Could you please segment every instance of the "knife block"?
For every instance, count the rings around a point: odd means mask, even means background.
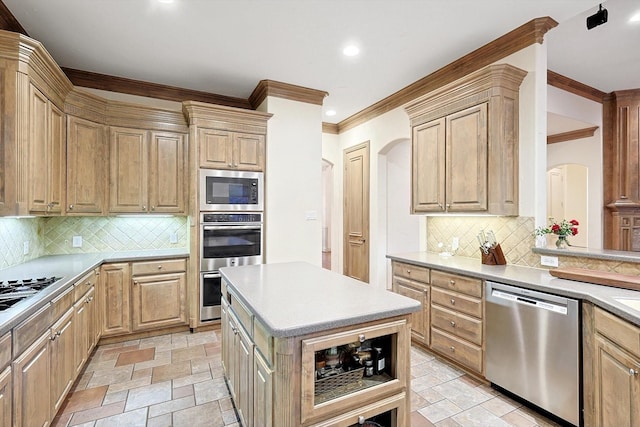
[[[496,244],[496,246],[489,249],[487,254],[481,251],[481,258],[482,264],[489,265],[507,265],[506,259],[502,250],[499,244]]]

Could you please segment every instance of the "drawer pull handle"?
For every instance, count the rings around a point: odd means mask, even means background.
[[[366,420],[364,416],[358,416],[358,424],[360,425],[364,425],[364,424]]]
[[[158,269],[162,269],[163,267],[164,266],[160,265],[159,264]]]
[[[451,352],[455,352],[455,347],[453,346],[451,346],[450,349]]]
[[[409,269],[407,269],[407,274],[411,274],[411,270]]]
[[[638,375],[638,371],[637,371],[632,368],[631,369],[630,367],[629,372],[631,376],[636,376]]]
[[[455,284],[455,280],[451,279],[450,282],[450,283],[453,287]]]
[[[134,285],[138,285],[138,281],[134,281],[134,283],[133,281]]]
[[[87,286],[91,286],[92,284],[89,280],[86,284]]]
[[[455,321],[450,321],[451,326],[453,327],[457,326],[456,325]]]
[[[451,305],[455,305],[455,299],[452,298],[450,301]]]
[[[360,334],[358,340],[359,338],[359,342],[361,342],[361,343],[365,341],[366,339],[365,335],[364,334]]]

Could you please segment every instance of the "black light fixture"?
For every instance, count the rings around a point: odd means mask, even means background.
[[[589,30],[595,27],[603,24],[607,22],[608,16],[608,11],[602,7],[600,3],[598,12],[586,18],[586,24],[588,30]]]

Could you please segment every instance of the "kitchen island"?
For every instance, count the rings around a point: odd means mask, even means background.
[[[302,262],[222,268],[222,361],[228,385],[243,425],[287,426],[356,425],[364,420],[377,420],[385,425],[401,426],[409,424],[410,402],[410,314],[421,307],[416,301],[321,268]]]

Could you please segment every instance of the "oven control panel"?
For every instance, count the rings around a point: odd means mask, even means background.
[[[236,223],[240,222],[261,223],[262,221],[262,213],[207,213],[202,215],[202,223]]]

